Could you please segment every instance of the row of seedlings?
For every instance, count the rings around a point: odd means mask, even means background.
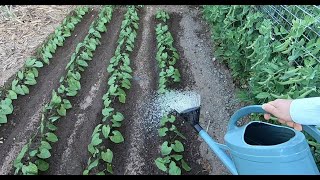
[[[54,32],[46,42],[42,46],[38,51],[37,57],[31,57],[26,60],[23,70],[17,71],[16,78],[12,81],[11,85],[11,89],[3,92],[5,96],[3,100],[0,101],[0,125],[7,123],[7,116],[13,113],[14,108],[11,100],[16,100],[19,95],[24,95],[29,94],[29,86],[33,86],[37,83],[36,79],[38,76],[38,70],[44,66],[44,63],[48,65],[56,50],[58,46],[62,47],[66,39],[66,38],[71,36],[71,32],[75,29],[75,27],[82,19],[85,14],[89,11],[88,7],[77,7],[71,14],[63,20],[62,24],[57,27]]]
[[[168,173],[171,175],[181,175],[181,171],[182,167],[185,171],[190,171],[191,169],[188,164],[184,161],[182,153],[184,152],[184,147],[182,143],[186,138],[180,133],[177,127],[177,123],[175,115],[170,114],[165,114],[160,121],[160,127],[158,131],[160,137],[164,138],[164,141],[161,146],[161,157],[158,157],[155,161],[156,166],[162,171]],[[181,81],[180,76],[179,70],[176,68],[174,66],[179,59],[179,55],[177,51],[173,46],[173,38],[171,34],[168,29],[168,25],[164,25],[160,22],[157,26],[155,30],[156,31],[157,49],[156,59],[160,70],[159,77],[159,81],[158,94],[167,93],[169,86]],[[156,15],[156,18],[165,23],[169,18],[169,14],[163,10],[159,10]]]
[[[42,115],[40,126],[28,143],[24,146],[14,162],[15,174],[37,174],[41,171],[47,171],[49,168],[49,163],[45,161],[51,157],[50,149],[52,149],[51,145],[59,140],[55,133],[57,128],[54,124],[62,117],[66,115],[68,109],[72,108],[72,105],[68,99],[69,97],[76,96],[81,88],[80,80],[81,78],[81,74],[88,65],[88,61],[92,60],[96,47],[101,44],[100,42],[101,34],[99,34],[107,31],[106,24],[109,23],[112,17],[113,8],[110,6],[104,6],[99,13],[98,17],[91,25],[88,33],[82,42],[78,44],[75,51],[72,55],[70,61],[66,67],[67,76],[60,78],[60,86],[57,91],[53,91],[51,101],[45,105],[44,111]]]
[[[118,43],[114,56],[110,59],[110,63],[106,71],[110,74],[108,81],[109,88],[102,98],[104,106],[102,112],[103,118],[100,124],[96,126],[92,134],[92,138],[91,142],[88,146],[88,150],[90,154],[90,158],[88,160],[86,169],[83,172],[84,175],[92,174],[101,175],[105,175],[107,172],[113,174],[113,169],[112,165],[113,157],[113,151],[107,147],[111,143],[119,144],[125,141],[119,129],[124,118],[123,114],[114,108],[114,104],[117,101],[124,104],[126,101],[126,94],[125,90],[129,90],[131,86],[131,82],[130,82],[132,70],[130,66],[130,60],[129,55],[133,50],[139,24],[138,7],[133,6],[129,6],[122,22],[120,33],[117,43]],[[104,168],[99,171],[99,167]]]

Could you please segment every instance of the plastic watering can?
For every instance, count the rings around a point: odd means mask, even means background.
[[[238,127],[237,122],[243,117],[252,113],[265,113],[261,105],[252,105],[240,109],[233,114],[228,125],[227,133],[224,135],[225,145],[218,143],[209,136],[207,132],[205,132],[199,124],[200,107],[192,108],[184,111],[179,114],[190,122],[194,128],[232,174],[238,175],[292,175],[296,174],[309,175],[318,175],[319,171],[312,155],[304,134],[291,128],[258,121],[252,121],[244,126]],[[320,131],[314,126],[303,126],[303,130],[320,142]]]

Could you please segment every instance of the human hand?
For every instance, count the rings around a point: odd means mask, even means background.
[[[267,120],[269,120],[271,116],[271,114],[274,116],[278,118],[278,120],[281,124],[285,124],[295,129],[295,130],[302,131],[302,127],[301,124],[295,123],[292,119],[290,115],[290,107],[291,103],[293,100],[282,99],[278,99],[274,101],[272,101],[262,105],[262,107],[266,112],[271,113],[269,114],[264,114],[264,118]]]

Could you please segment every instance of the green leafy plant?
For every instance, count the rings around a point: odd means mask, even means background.
[[[86,169],[83,172],[84,175],[92,174],[101,175],[107,173],[113,173],[113,168],[112,164],[113,158],[113,151],[106,146],[107,143],[112,143],[119,144],[124,142],[124,138],[118,128],[120,128],[123,120],[125,118],[122,113],[113,108],[113,102],[118,101],[125,104],[126,100],[126,92],[124,91],[131,89],[131,82],[130,82],[132,70],[130,66],[130,54],[134,48],[134,43],[136,38],[139,25],[138,8],[134,6],[129,6],[122,22],[120,33],[117,43],[118,43],[114,56],[110,59],[110,63],[107,70],[110,75],[108,82],[108,90],[102,98],[104,106],[102,112],[103,118],[101,123],[96,126],[92,134],[92,138],[91,142],[88,146],[88,150],[90,154]],[[104,168],[102,171],[97,171],[99,164]]]
[[[72,108],[72,104],[68,99],[68,97],[77,95],[81,87],[80,81],[81,77],[81,72],[83,72],[88,65],[87,62],[91,61],[96,48],[100,43],[101,33],[105,32],[106,28],[101,28],[101,24],[105,25],[107,23],[111,20],[113,9],[111,6],[104,6],[100,11],[98,16],[91,25],[88,33],[82,42],[78,44],[75,51],[72,55],[70,61],[66,67],[66,76],[60,79],[60,86],[57,91],[53,91],[51,99],[49,103],[45,105],[42,115],[40,127],[38,129],[30,140],[28,144],[24,146],[22,150],[14,162],[15,174],[37,174],[40,172],[47,171],[50,165],[45,161],[51,157],[50,149],[52,149],[51,145],[59,140],[55,132],[58,128],[53,124],[58,120],[67,114],[67,110]],[[95,138],[93,143],[99,143],[99,139]],[[118,140],[117,134],[112,135]],[[83,14],[83,11],[78,12]],[[29,64],[35,64],[35,62]]]
[[[179,132],[174,124],[176,120],[176,117],[172,115],[171,116],[165,115],[161,118],[160,123],[160,128],[158,131],[160,137],[169,137],[170,141],[165,141],[162,143],[160,153],[161,151],[161,157],[158,157],[155,161],[156,166],[157,166],[161,171],[166,172],[170,175],[181,175],[181,168],[185,170],[185,171],[189,171],[191,170],[190,166],[184,161],[182,153],[185,151],[184,146],[181,141],[187,139]],[[180,140],[176,139],[177,136]]]
[[[166,11],[162,10],[158,10],[156,14],[156,19],[163,20],[161,21],[166,22],[168,19],[169,21],[169,15]]]
[[[41,53],[38,53],[37,57],[31,57],[26,60],[23,70],[18,71],[15,78],[12,82],[11,89],[6,91],[6,95],[4,99],[0,101],[1,106],[0,107],[0,125],[7,123],[7,116],[13,113],[13,109],[12,100],[16,100],[19,95],[24,95],[29,94],[29,86],[33,86],[37,83],[36,79],[38,76],[38,70],[44,66],[43,62],[44,63],[49,64],[49,61],[53,56],[58,46],[63,46],[64,41],[67,37],[71,36],[71,33],[74,29],[76,24],[80,22],[82,18],[89,10],[87,7],[77,7],[71,15],[64,19],[61,25],[56,28],[54,32],[46,42],[42,46],[40,49]]]
[[[174,124],[176,120],[175,116],[164,115],[160,121],[160,128],[158,129],[158,133],[160,137],[164,138],[168,137],[169,140],[163,142],[160,149],[161,157],[159,157],[155,160],[155,164],[160,170],[169,174],[170,175],[181,175],[181,168],[186,171],[190,171],[191,169],[187,163],[183,159],[184,146],[181,141],[187,139],[182,135]],[[156,33],[157,47],[156,61],[157,60],[160,71],[159,76],[159,80],[158,93],[161,94],[167,92],[168,86],[181,81],[181,77],[178,69],[174,67],[174,66],[179,59],[179,55],[176,49],[173,45],[173,38],[169,30],[168,25],[163,25],[160,22],[155,29]],[[166,22],[169,18],[169,14],[161,9],[156,15],[156,19],[160,19],[161,21]]]
[[[239,82],[238,98],[243,101],[253,104],[262,104],[279,98],[286,99],[293,99],[316,96],[320,95],[319,87],[320,81],[319,74],[320,66],[318,58],[320,54],[319,48],[320,42],[319,36],[310,31],[309,26],[320,26],[315,17],[310,16],[294,6],[288,6],[289,12],[284,11],[282,12],[287,18],[291,17],[288,13],[291,11],[297,15],[290,24],[283,25],[270,19],[254,6],[231,6],[203,6],[203,15],[210,25],[212,34],[212,38],[215,43],[215,55],[223,62],[227,63],[235,80]],[[316,155],[319,147],[314,145],[315,141],[310,139],[310,146],[315,149]],[[307,6],[312,11],[317,11],[313,6]]]
[[[178,53],[176,49],[173,45],[173,38],[171,34],[168,29],[168,25],[163,25],[160,23],[156,26],[155,32],[156,30],[157,50],[156,59],[158,63],[160,70],[159,76],[160,76],[159,80],[159,84],[158,93],[162,93],[166,92],[166,88],[172,84],[176,82],[180,82],[181,80],[181,76],[178,69],[174,67],[174,66],[179,58],[180,58]],[[166,14],[167,19],[169,19],[169,15],[165,12],[162,10],[157,13],[156,17],[160,14]]]

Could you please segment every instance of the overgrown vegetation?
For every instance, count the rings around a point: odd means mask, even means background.
[[[317,18],[305,14],[303,19],[292,19],[292,26],[286,27],[278,25],[272,20],[267,17],[254,6],[227,6],[204,6],[203,11],[204,17],[211,26],[212,38],[215,44],[215,55],[222,61],[228,64],[236,81],[240,81],[241,90],[238,95],[239,99],[254,104],[262,104],[279,98],[290,99],[319,96],[320,92],[319,88],[320,84],[320,64],[317,59],[320,54],[320,37],[310,31],[307,27],[317,24]],[[316,142],[310,141],[309,143],[315,151],[315,157],[320,161],[319,146]],[[299,13],[297,9],[293,6],[290,10]]]

